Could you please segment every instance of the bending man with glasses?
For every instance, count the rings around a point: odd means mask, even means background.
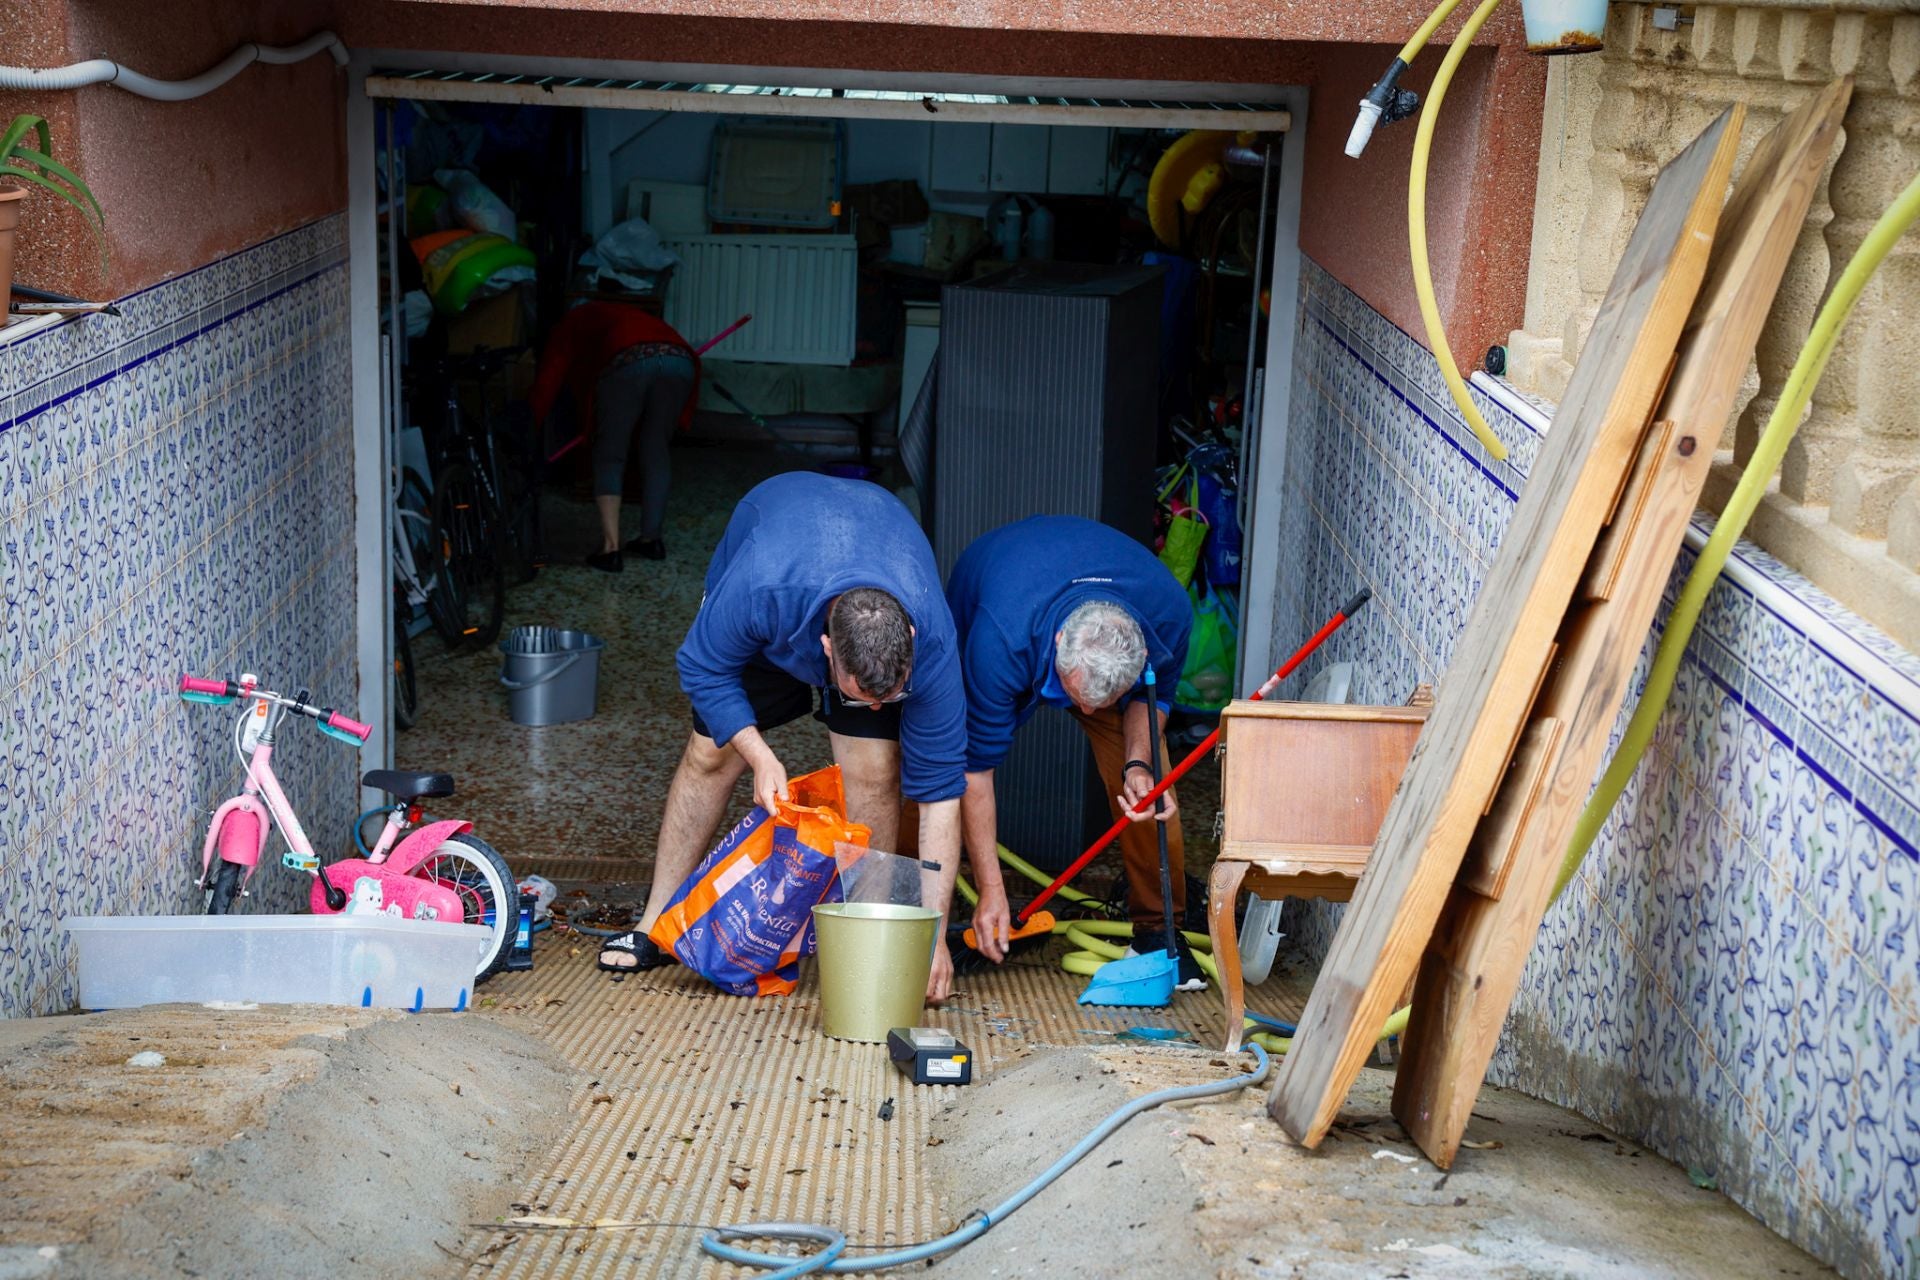
[[[709,566],[701,608],[676,657],[681,685],[692,703],[693,729],[669,790],[646,912],[636,932],[610,940],[600,955],[602,967],[648,969],[674,960],[644,936],[713,842],[735,784],[750,769],[755,801],[770,812],[787,791],[787,771],[762,734],[811,713],[828,728],[834,759],[842,768],[849,820],[870,827],[872,848],[898,850],[901,797],[918,802],[918,855],[942,867],[939,907],[944,911],[959,867],[959,798],[965,789],[966,715],[953,625],[929,543],[913,515],[885,489],[867,482],[794,471],[761,483],[738,504]],[[926,995],[932,1002],[951,993],[951,965],[942,930]]]

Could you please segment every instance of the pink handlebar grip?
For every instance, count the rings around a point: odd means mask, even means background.
[[[180,679],[179,692],[184,693],[199,693],[224,697],[233,695],[234,691],[230,683],[224,680],[210,680],[183,673]]]
[[[365,743],[372,731],[372,727],[344,716],[337,712],[329,711],[326,722],[329,727],[350,735]]]

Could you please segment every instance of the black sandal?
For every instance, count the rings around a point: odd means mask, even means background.
[[[608,939],[602,944],[595,963],[600,970],[622,974],[638,972],[678,963],[677,958],[670,952],[663,951],[649,938],[636,929]],[[634,957],[635,964],[609,964],[606,958],[610,952]]]

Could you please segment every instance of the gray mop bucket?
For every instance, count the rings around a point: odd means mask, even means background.
[[[585,632],[544,627],[517,627],[498,644],[504,658],[500,683],[509,693],[511,720],[520,725],[539,726],[591,719],[596,707],[598,669],[604,642]]]

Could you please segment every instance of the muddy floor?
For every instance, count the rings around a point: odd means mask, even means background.
[[[1390,1117],[1391,1070],[1368,1068],[1322,1148],[1310,1153],[1286,1144],[1265,1112],[1265,1088],[1146,1112],[981,1241],[932,1268],[935,1273],[981,1277],[1309,1277],[1336,1280],[1387,1277],[1824,1277],[1836,1274],[1775,1235],[1717,1192],[1696,1187],[1682,1169],[1564,1110],[1502,1089],[1483,1089],[1468,1141],[1450,1174],[1435,1169]],[[1114,1108],[1150,1090],[1224,1077],[1247,1066],[1244,1057],[1155,1049],[1039,1052],[964,1095],[932,1124],[941,1190],[955,1220],[998,1203]]]
[[[565,1113],[569,1073],[542,1044],[487,1019],[294,1006],[218,1009],[191,1006],[155,1007],[9,1024],[0,1035],[0,1202],[0,1277],[296,1277],[445,1275],[465,1268],[454,1252],[469,1220],[499,1214],[519,1171],[548,1148]]]

